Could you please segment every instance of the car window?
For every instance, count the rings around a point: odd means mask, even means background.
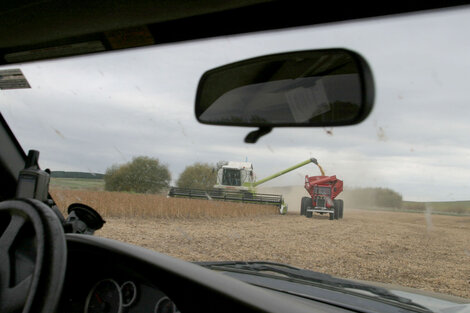
[[[136,49],[128,51],[0,67],[6,69],[20,68],[30,85],[29,89],[0,90],[0,109],[25,150],[39,149],[41,167],[52,169],[51,194],[64,212],[69,204],[80,201],[97,209],[108,221],[98,235],[126,241],[191,261],[226,260],[270,260],[348,278],[395,284],[469,298],[470,260],[470,157],[469,123],[470,39],[466,33],[470,22],[470,8],[434,12],[218,38]],[[220,127],[198,124],[194,114],[194,102],[199,79],[205,71],[229,63],[257,56],[282,52],[325,48],[347,48],[360,54],[367,60],[373,73],[376,91],[375,107],[366,121],[354,126],[326,128],[277,128],[254,144],[245,144],[242,139],[253,129],[240,127]],[[288,207],[284,216],[277,207],[232,199],[217,202],[218,195],[204,193],[203,199],[179,199],[166,197],[172,185],[202,190],[216,184],[218,169],[224,167],[223,185],[242,186],[248,179],[259,180],[314,157],[328,177],[334,175],[344,183],[344,191],[337,196],[344,201],[344,219],[330,221],[328,215],[318,214],[310,218],[300,215],[303,198],[310,196],[305,188],[305,176],[320,176],[320,168],[310,163],[257,186],[255,193],[281,195]],[[125,175],[113,182],[104,178],[137,160],[144,166],[142,173],[138,167],[131,171],[135,177],[130,186],[124,186]],[[159,187],[139,189],[138,185],[145,183],[145,173],[153,171],[161,178]],[[228,166],[230,161],[252,163],[254,174]],[[158,160],[155,169],[144,162]],[[166,168],[169,176],[160,172]]]

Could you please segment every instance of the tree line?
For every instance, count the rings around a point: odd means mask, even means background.
[[[170,186],[171,180],[171,174],[167,165],[160,162],[159,159],[145,156],[139,156],[124,164],[116,164],[108,168],[104,174],[105,190],[110,191],[122,191],[140,193],[159,193],[165,190]],[[181,174],[176,182],[177,186],[183,188],[206,189],[212,188],[216,183],[217,173],[217,169],[226,162],[220,161],[215,165],[197,162],[192,165],[187,166]]]

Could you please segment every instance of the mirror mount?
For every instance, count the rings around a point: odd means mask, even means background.
[[[257,142],[259,138],[271,132],[272,131],[272,127],[260,127],[259,129],[251,132],[245,137],[245,143],[251,143],[253,144]]]

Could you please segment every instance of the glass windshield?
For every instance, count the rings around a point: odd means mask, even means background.
[[[236,169],[224,169],[223,172],[223,178],[222,183],[223,185],[240,186],[241,184],[241,171]]]
[[[96,235],[125,241],[190,261],[261,260],[278,262],[347,278],[395,284],[469,298],[470,252],[470,92],[468,86],[470,79],[470,12],[468,8],[367,20],[203,40],[111,53],[0,67],[0,70],[20,68],[31,88],[0,91],[0,110],[25,151],[35,149],[40,151],[40,166],[52,170],[51,194],[64,213],[70,203],[82,202],[96,209],[108,222]],[[368,61],[374,76],[377,97],[371,115],[359,125],[333,128],[276,128],[254,144],[245,144],[243,139],[253,128],[200,125],[194,116],[194,102],[199,79],[205,71],[229,63],[267,54],[301,50],[344,47],[357,52]],[[255,181],[294,167],[314,157],[324,170],[324,176],[312,161],[282,173],[255,188],[241,188],[241,170],[224,170],[223,184],[235,186],[229,192],[242,191],[243,196],[226,195],[227,189],[215,188],[220,169],[230,161],[252,163]],[[192,188],[213,190],[195,199],[185,198]],[[171,187],[185,188],[181,197],[166,197]],[[272,198],[256,198],[260,194],[276,195]]]

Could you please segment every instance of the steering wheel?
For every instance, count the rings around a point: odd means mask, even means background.
[[[40,201],[31,199],[6,200],[0,203],[0,312],[4,313],[29,312],[53,312],[57,309],[65,276],[66,260],[66,244],[64,232],[59,219],[52,209]]]

